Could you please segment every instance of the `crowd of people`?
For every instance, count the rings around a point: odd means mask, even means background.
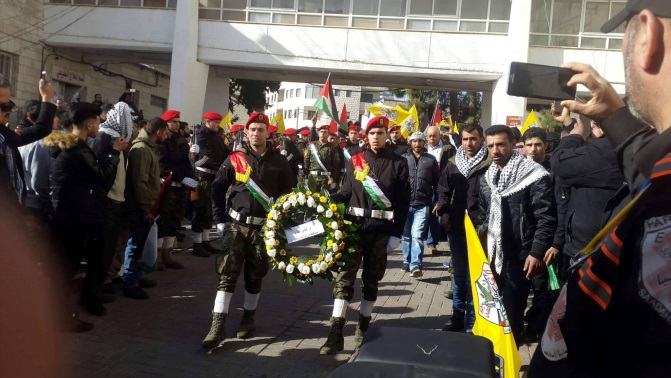
[[[591,376],[629,373],[633,377],[666,371],[670,335],[669,269],[670,201],[668,181],[671,176],[665,93],[669,92],[668,57],[660,47],[669,40],[669,5],[630,1],[622,16],[604,26],[609,32],[626,20],[625,57],[629,95],[626,103],[592,67],[576,63],[565,66],[579,73],[568,85],[584,84],[593,96],[589,102],[566,101],[554,117],[564,125],[559,143],[551,143],[544,128],[530,128],[522,135],[516,127],[465,124],[457,135],[436,125],[403,138],[400,128],[381,115],[362,125],[353,122],[339,136],[326,124],[278,132],[263,112],[252,113],[245,125],[233,125],[227,134],[219,127],[223,115],[209,111],[192,131],[180,119],[180,111],[172,110],[142,123],[126,102],[108,105],[73,101],[66,110],[53,105],[54,89],[40,79],[41,101],[30,101],[23,107],[21,124],[14,130],[0,126],[3,155],[3,183],[9,183],[32,230],[50,240],[62,267],[57,281],[92,314],[103,316],[119,282],[126,297],[143,301],[157,282],[145,277],[140,260],[152,225],[157,225],[157,270],[186,268],[173,255],[186,213],[191,222],[193,256],[220,255],[219,278],[212,314],[212,326],[201,345],[214,349],[225,337],[225,321],[238,277],[244,274],[244,314],[236,335],[243,340],[255,335],[254,317],[264,278],[270,267],[261,229],[268,218],[268,200],[288,193],[300,182],[307,182],[346,207],[345,219],[360,226],[352,258],[356,264],[334,276],[333,305],[329,334],[319,353],[332,354],[344,349],[343,328],[359,267],[363,286],[354,346],[358,347],[370,325],[379,283],[387,269],[387,254],[402,246],[402,270],[421,280],[424,246],[436,255],[439,241],[450,242],[453,310],[443,330],[472,333],[476,313],[470,284],[464,213],[473,220],[495,277],[516,343],[540,339],[529,374],[556,377],[578,372]],[[9,98],[10,83],[0,75],[0,115],[3,125],[14,105]],[[74,311],[67,311],[65,329],[76,333],[91,330],[93,324],[79,320]],[[563,289],[549,294],[548,272],[556,267]],[[72,283],[86,259],[84,279],[80,291]],[[223,240],[220,251],[211,245],[211,229]],[[590,125],[570,116],[570,110],[591,118]]]

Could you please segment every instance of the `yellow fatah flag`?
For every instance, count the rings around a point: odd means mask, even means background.
[[[465,214],[465,227],[467,243],[470,279],[476,320],[473,329],[474,334],[487,338],[493,343],[498,365],[503,367],[502,378],[518,378],[521,366],[521,361],[503,303],[492,271],[474,226],[468,214]]]
[[[404,120],[409,116],[410,116],[410,112],[405,110],[399,105],[393,108],[389,106],[381,105],[374,105],[368,108],[369,111],[376,116],[382,116],[387,117],[390,121],[390,125],[396,124],[401,125]]]
[[[453,121],[451,115],[447,118],[449,118],[450,125],[452,126],[454,134],[459,135],[459,132],[457,123]]]
[[[230,111],[229,111],[220,122],[220,127],[225,131],[223,132],[228,132],[230,131],[231,123],[231,115]]]
[[[270,122],[270,124],[278,128],[277,133],[279,134],[283,134],[285,130],[285,127],[283,117],[283,112],[278,112],[278,113]]]
[[[524,123],[520,131],[522,135],[531,127],[540,127],[540,124],[534,111],[532,110],[527,118]]]
[[[415,105],[413,105],[409,112],[409,115],[401,122],[400,126],[401,126],[400,130],[403,137],[407,139],[412,133],[418,131],[419,127],[419,121],[417,111]]]

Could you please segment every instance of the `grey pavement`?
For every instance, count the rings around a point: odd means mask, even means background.
[[[95,323],[95,330],[84,334],[67,335],[61,352],[74,377],[157,377],[325,377],[336,368],[347,361],[353,352],[353,339],[361,297],[358,282],[354,297],[347,314],[348,322],[344,329],[346,350],[334,356],[319,356],[319,349],[327,337],[332,306],[331,285],[327,280],[316,280],[313,286],[296,283],[291,288],[277,271],[270,271],[265,279],[256,315],[257,333],[253,339],[237,340],[234,335],[241,319],[244,288],[241,276],[226,322],[226,339],[221,347],[209,353],[201,348],[201,341],[209,330],[218,277],[215,272],[214,257],[204,258],[190,255],[187,248],[174,256],[186,265],[185,269],[151,273],[149,277],[158,281],[158,286],[147,290],[152,298],[144,301],[133,300],[122,296],[117,289],[117,301],[106,305],[108,312],[106,317],[94,317],[81,310],[80,318]],[[399,269],[402,261],[400,249],[390,253],[387,272],[380,284],[380,290],[373,314],[373,324],[396,327],[440,329],[451,311],[451,301],[443,296],[451,277],[442,264],[448,257],[446,253],[434,256],[426,255],[424,259],[424,278],[418,281]],[[523,363],[527,365],[534,347],[521,346],[520,351]],[[310,253],[316,245],[306,245],[293,251],[297,254]],[[192,238],[188,236],[179,247],[190,248]],[[442,242],[438,249],[445,251],[447,244]]]

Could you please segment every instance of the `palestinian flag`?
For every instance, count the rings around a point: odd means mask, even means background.
[[[340,121],[336,105],[335,98],[331,84],[329,75],[323,88],[316,102],[315,103],[314,107],[324,112],[329,118],[337,123],[341,122]]]

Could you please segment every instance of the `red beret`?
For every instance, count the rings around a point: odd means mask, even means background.
[[[368,134],[369,130],[373,128],[379,128],[381,127],[387,129],[389,125],[389,119],[386,117],[382,116],[378,116],[370,120],[369,121],[366,128],[365,133]]]
[[[400,130],[400,125],[394,125],[390,127],[389,130],[390,133],[396,131]]]
[[[160,118],[167,122],[175,118],[179,118],[180,116],[180,112],[176,110],[166,110]]]
[[[272,125],[268,127],[268,131],[271,133],[276,133],[278,129],[276,126]]]
[[[308,128],[306,128],[302,130],[299,133],[302,135],[307,136],[305,135],[310,135],[311,133],[310,129]]]
[[[320,130],[329,130],[330,126],[331,125],[325,124],[322,125],[317,127],[318,132]]]
[[[350,124],[350,125],[347,130],[349,131],[347,132],[353,131],[357,131],[358,133],[359,129],[357,126],[356,126],[352,124]]]
[[[203,115],[204,120],[205,119],[210,120],[216,120],[221,121],[223,118],[224,117],[220,114],[215,112],[208,112]]]
[[[240,131],[244,129],[245,127],[244,125],[240,124],[236,124],[232,126],[231,125],[230,132],[232,133]]]
[[[269,127],[269,121],[268,116],[263,113],[259,112],[255,112],[250,115],[250,117],[245,125],[245,129],[247,129],[251,123],[262,123]]]
[[[294,128],[287,128],[289,129],[285,129],[284,134],[286,136],[291,135],[295,135],[296,133],[296,129]]]

